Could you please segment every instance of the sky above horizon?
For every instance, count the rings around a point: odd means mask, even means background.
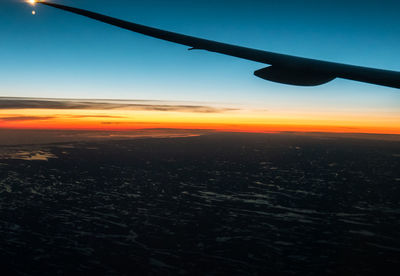
[[[167,110],[123,111],[128,128],[139,122],[156,123],[164,122],[166,127],[196,121],[203,127],[242,124],[242,130],[268,131],[272,125],[280,125],[285,130],[297,129],[310,130],[318,126],[317,130],[395,133],[400,134],[400,91],[395,89],[338,79],[323,86],[305,88],[272,83],[253,76],[254,71],[267,65],[203,51],[187,51],[187,47],[150,38],[49,7],[37,5],[33,8],[22,0],[2,0],[0,4],[0,59],[0,106],[0,127],[30,127],[66,126],[65,117],[54,122],[54,109],[5,108],[1,101],[11,97],[79,99],[114,99],[160,101],[162,105],[186,105],[230,108],[235,110],[220,112],[202,112]],[[248,47],[324,60],[400,71],[400,31],[400,1],[236,1],[168,1],[154,0],[144,1],[120,0],[116,1],[90,0],[81,1],[59,0],[51,2],[79,7],[119,18],[168,30]],[[121,117],[121,111],[96,109],[92,113]],[[69,126],[84,124],[94,126],[92,121],[79,122],[68,117]],[[105,120],[99,117],[98,125]],[[71,114],[80,112],[75,109]],[[34,122],[26,119],[35,118]]]

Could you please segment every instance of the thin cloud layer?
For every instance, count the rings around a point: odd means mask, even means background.
[[[85,115],[62,115],[62,116],[70,118],[78,119],[85,118],[103,118],[116,119],[127,118],[123,116],[119,116],[103,115],[87,115],[83,114]]]
[[[40,121],[52,119],[57,118],[53,116],[11,116],[9,117],[0,117],[0,121],[6,122],[10,122],[27,121]]]
[[[48,109],[71,110],[128,110],[151,111],[174,112],[210,113],[220,113],[239,110],[232,108],[223,108],[201,105],[193,105],[169,104],[165,102],[151,102],[135,101],[91,100],[75,100],[53,99],[42,99],[20,98],[0,98],[0,110],[15,109]]]

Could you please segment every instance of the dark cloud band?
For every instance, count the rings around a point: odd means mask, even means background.
[[[199,105],[191,105],[169,104],[165,102],[157,102],[155,103],[151,102],[145,103],[142,101],[128,101],[84,100],[75,100],[53,99],[41,99],[19,98],[0,98],[0,109],[44,109],[77,110],[133,110],[152,111],[175,112],[211,113],[220,113],[238,110],[233,108],[224,108]]]
[[[0,121],[7,122],[28,121],[32,121],[47,120],[56,118],[57,117],[49,116],[11,116],[9,117],[0,117]]]

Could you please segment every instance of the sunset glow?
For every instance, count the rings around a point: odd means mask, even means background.
[[[267,65],[201,51],[187,51],[186,47],[147,38],[51,8],[34,0],[23,0],[19,6],[8,0],[0,17],[4,25],[1,80],[0,96],[0,129],[50,129],[128,131],[143,129],[189,129],[231,132],[320,132],[400,134],[400,93],[394,89],[338,79],[319,87],[300,87],[277,84],[256,78],[251,73]],[[212,7],[204,1],[183,5],[178,1],[145,1],[139,5],[134,1],[115,1],[112,6],[106,1],[90,0],[81,5],[57,0],[57,4],[72,4],[118,18],[187,34],[262,50],[343,63],[399,71],[399,55],[396,47],[399,43],[399,17],[394,11],[398,10],[398,2],[385,5],[364,2],[364,13],[356,3],[345,3],[346,9],[320,1],[311,9],[305,8],[303,3],[294,0],[289,11],[285,5],[273,5],[268,1],[257,1],[257,5],[249,5],[241,2],[217,1]],[[155,5],[162,13],[151,13]],[[102,100],[98,99],[137,99],[141,100]],[[40,14],[40,19],[33,16]]]
[[[377,114],[360,112],[350,112],[346,114],[324,111],[302,112],[290,110],[260,110],[241,107],[227,106],[197,105],[193,103],[185,103],[129,101],[120,102],[116,101],[108,101],[50,100],[46,101],[28,100],[17,101],[13,98],[12,103],[15,107],[0,109],[0,128],[27,129],[52,129],[130,131],[138,129],[198,129],[218,131],[251,132],[284,132],[288,131],[303,132],[369,133],[388,134],[400,134],[400,118],[398,113]],[[2,103],[6,106],[12,101],[3,99]]]

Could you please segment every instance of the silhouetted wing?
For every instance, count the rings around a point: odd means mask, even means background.
[[[265,68],[255,71],[254,74],[259,77],[271,81],[288,84],[306,86],[313,86],[326,83],[336,78],[341,78],[396,88],[400,88],[400,72],[378,69],[336,63],[281,54],[238,46],[185,35],[163,30],[125,21],[85,10],[42,1],[38,3],[50,6],[84,16],[145,35],[164,40],[188,46],[192,49],[198,49],[210,51],[267,64],[272,65]]]

